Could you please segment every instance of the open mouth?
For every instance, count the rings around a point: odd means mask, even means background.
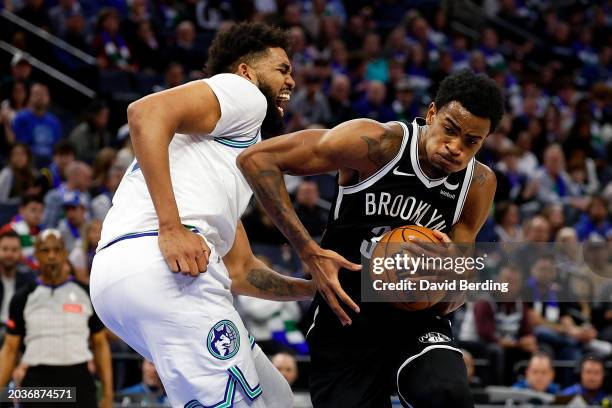
[[[283,115],[291,96],[291,92],[287,90],[285,90],[280,92],[276,99],[276,105],[282,115]]]

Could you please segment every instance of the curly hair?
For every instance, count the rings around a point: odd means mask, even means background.
[[[451,102],[456,101],[471,113],[476,116],[490,119],[490,132],[495,130],[504,112],[504,102],[502,94],[496,83],[484,74],[475,74],[471,70],[465,69],[447,77],[441,83],[435,98],[435,106],[439,110]]]
[[[217,35],[210,46],[207,65],[207,73],[211,76],[221,73],[233,72],[238,64],[244,62],[251,61],[266,52],[268,48],[281,48],[287,51],[289,47],[289,39],[286,33],[278,28],[272,27],[262,23],[241,23],[232,27],[228,30]]]

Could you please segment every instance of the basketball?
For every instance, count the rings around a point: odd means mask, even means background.
[[[421,226],[410,225],[396,228],[388,232],[381,237],[374,250],[371,259],[392,257],[402,251],[399,244],[413,240],[436,244],[442,242],[434,234],[432,230]],[[408,311],[417,311],[427,309],[433,306],[442,300],[445,296],[446,292],[442,290],[429,290],[395,291],[384,291],[384,299],[389,301],[394,307]],[[395,269],[385,269],[384,273],[380,274],[373,273],[373,269],[370,267],[370,276],[372,280],[381,280],[387,283],[397,283],[403,280],[410,280],[416,282],[420,279],[426,277],[419,275],[410,275],[401,270]]]

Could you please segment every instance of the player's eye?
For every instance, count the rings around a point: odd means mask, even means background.
[[[454,133],[454,130],[451,128],[447,126],[444,126],[445,131],[447,134],[451,134]]]
[[[478,143],[479,142],[475,139],[468,139],[467,142],[468,145],[477,145]]]

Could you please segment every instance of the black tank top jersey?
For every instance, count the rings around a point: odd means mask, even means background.
[[[448,233],[459,218],[464,205],[475,167],[475,159],[471,160],[466,169],[439,179],[431,179],[421,170],[418,159],[418,140],[425,122],[422,118],[417,118],[409,125],[400,122],[404,130],[403,142],[397,155],[374,175],[352,186],[338,186],[321,246],[335,251],[354,263],[361,264],[362,256],[369,259],[375,245],[372,239],[381,236],[389,230],[406,225],[418,225]],[[318,293],[312,305],[313,320],[308,336],[310,342],[324,335],[326,341],[333,339],[350,339],[351,343],[365,341],[372,335],[372,326],[382,323],[397,324],[409,317],[417,318],[420,313],[399,311],[386,303],[361,303],[361,285],[360,272],[340,270],[340,283],[349,296],[360,305],[361,313],[349,312],[354,324],[343,328],[336,316]]]

